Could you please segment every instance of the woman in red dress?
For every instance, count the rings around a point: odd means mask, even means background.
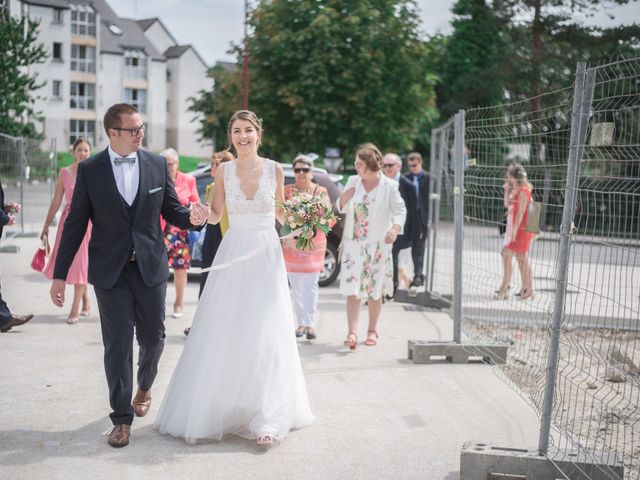
[[[507,180],[504,186],[505,191],[504,198],[505,205],[508,209],[509,222],[505,235],[505,244],[502,251],[504,273],[502,283],[497,293],[498,299],[506,299],[511,279],[511,272],[512,256],[516,257],[522,280],[522,288],[517,295],[522,299],[532,298],[534,294],[532,269],[528,258],[528,254],[533,234],[527,231],[528,207],[532,200],[532,192],[533,188],[522,165],[514,163],[507,168]]]

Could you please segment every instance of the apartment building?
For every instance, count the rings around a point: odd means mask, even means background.
[[[209,156],[212,146],[200,144],[197,133],[198,123],[193,112],[188,112],[188,98],[209,87],[211,81],[207,76],[208,67],[192,46],[178,44],[159,19],[135,20],[118,17],[105,0],[8,0],[10,14],[17,16],[28,16],[40,21],[39,40],[49,51],[47,62],[29,67],[32,73],[37,74],[39,80],[46,80],[46,85],[40,90],[36,108],[43,113],[44,120],[39,127],[44,134],[47,147],[51,138],[56,138],[59,151],[67,148],[79,135],[88,137],[96,149],[104,148],[109,143],[101,122],[107,108],[114,103],[125,102],[136,105],[147,124],[144,147],[152,151],[159,151],[171,146],[184,155]]]

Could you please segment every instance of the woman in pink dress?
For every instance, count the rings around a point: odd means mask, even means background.
[[[69,213],[76,178],[78,163],[90,157],[91,153],[91,147],[89,142],[85,137],[80,137],[74,142],[72,152],[74,162],[67,167],[61,169],[57,182],[55,191],[41,234],[41,238],[48,237],[49,227],[62,202],[63,195],[67,201],[59,220],[55,243],[48,262],[43,272],[48,279],[52,279],[58,250],[64,226],[65,221]],[[78,323],[79,315],[86,316],[90,315],[90,302],[87,288],[88,280],[88,246],[91,235],[91,223],[89,223],[84,238],[71,266],[65,282],[74,286],[74,296],[67,323],[74,324]],[[82,309],[79,308],[82,301]]]
[[[183,316],[183,302],[184,294],[187,283],[187,271],[190,267],[191,263],[189,248],[189,235],[188,231],[166,223],[161,217],[161,227],[164,234],[168,255],[169,267],[173,269],[176,294],[172,316],[177,319]],[[179,155],[175,149],[169,148],[159,154],[167,160],[169,173],[174,183],[176,193],[181,204],[187,206],[192,203],[200,200],[196,184],[195,177],[179,172]]]

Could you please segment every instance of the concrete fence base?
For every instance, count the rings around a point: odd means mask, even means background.
[[[616,455],[605,456],[597,452],[588,458],[584,454],[570,451],[555,451],[550,456],[553,461],[534,450],[495,447],[486,443],[476,442],[466,442],[462,448],[461,457],[460,480],[542,480],[571,479],[610,480],[614,478],[623,479],[624,471],[622,460]],[[593,459],[605,459],[605,463]]]
[[[435,342],[412,340],[408,340],[408,358],[415,363],[423,364],[448,362],[453,363],[467,363],[475,361],[479,361],[492,364],[504,364],[506,361],[508,348],[506,345],[473,343],[464,344],[466,343],[459,344],[452,342]]]

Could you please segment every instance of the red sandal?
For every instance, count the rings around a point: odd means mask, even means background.
[[[370,346],[374,346],[378,344],[377,340],[379,337],[376,331],[374,330],[368,330],[367,333],[367,338],[365,342],[364,341],[365,345]]]
[[[346,345],[351,350],[355,350],[357,347],[357,335],[354,333],[349,333],[346,338],[344,342],[345,347]]]

